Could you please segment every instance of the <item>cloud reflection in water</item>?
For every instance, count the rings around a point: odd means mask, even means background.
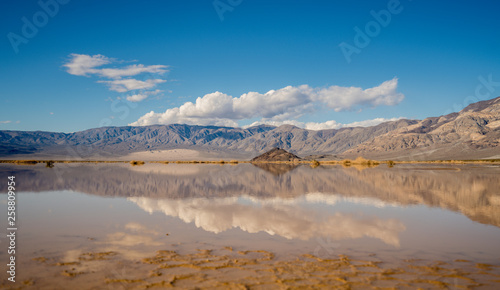
[[[220,233],[233,228],[238,228],[249,233],[265,232],[271,235],[277,235],[289,239],[307,240],[317,237],[325,237],[336,240],[354,239],[368,237],[378,239],[389,245],[399,247],[400,243],[399,234],[407,228],[401,221],[394,219],[381,219],[375,216],[358,215],[331,211],[319,210],[313,206],[319,203],[331,206],[340,201],[354,203],[367,204],[378,207],[391,205],[369,199],[346,200],[334,195],[315,193],[296,198],[274,198],[270,200],[245,197],[170,199],[156,199],[144,197],[129,197],[128,200],[135,203],[143,210],[150,213],[161,212],[168,216],[176,217],[187,223],[194,223],[197,227],[209,232]]]

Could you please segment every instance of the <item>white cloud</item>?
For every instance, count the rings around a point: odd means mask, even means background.
[[[131,102],[139,102],[147,98],[149,96],[145,94],[134,94],[136,95],[127,96],[126,100],[130,101]]]
[[[174,109],[169,109],[164,113],[160,114],[153,111],[150,112],[141,117],[137,122],[130,124],[132,126],[144,126],[156,124],[171,124],[175,123],[184,124],[211,125],[232,127],[236,127],[239,125],[234,120],[219,118],[212,118],[188,117],[181,115],[179,108],[172,108]]]
[[[278,121],[268,120],[264,121],[260,120],[262,121],[257,121],[252,123],[249,125],[243,126],[243,128],[247,128],[255,126],[264,125],[276,126],[277,127],[284,125],[291,125],[302,128],[305,128],[305,123],[300,121],[294,120],[288,120]]]
[[[246,119],[256,117],[271,118],[275,120],[283,120],[292,117],[298,117],[308,111],[312,111],[313,103],[311,97],[307,90],[308,86],[304,86],[296,87],[288,86],[278,90],[272,90],[264,94],[260,94],[255,92],[250,92],[242,95],[238,98],[234,98],[233,108],[235,112],[234,119]]]
[[[8,124],[12,122],[13,121],[7,120],[5,121],[0,121],[0,124]]]
[[[335,120],[330,120],[322,123],[310,122],[309,122],[302,126],[300,127],[305,128],[311,130],[317,130],[334,129],[338,129],[344,127],[344,124],[336,122]]]
[[[125,92],[133,90],[148,90],[153,88],[158,84],[166,82],[166,80],[152,78],[145,80],[138,80],[133,78],[121,79],[124,77],[130,77],[145,73],[156,75],[162,75],[169,70],[167,65],[154,65],[146,66],[142,64],[135,64],[119,68],[102,68],[102,66],[119,62],[114,59],[101,55],[70,54],[70,59],[63,65],[69,74],[80,76],[98,76],[109,80],[98,81],[98,83],[102,83],[107,84],[110,90],[118,92]],[[145,92],[142,94],[156,94],[153,92]]]
[[[149,89],[154,88],[157,84],[166,82],[166,80],[158,79],[149,79],[145,81],[138,80],[134,79],[117,79],[119,80],[105,81],[98,81],[98,83],[104,83],[108,85],[110,90],[118,92],[125,92],[133,90],[145,90]]]
[[[99,69],[94,68],[107,64],[111,63],[112,60],[100,54],[92,56],[88,55],[78,54],[72,53],[74,54],[70,54],[70,61],[62,66],[67,67],[67,72],[73,75],[84,76],[91,74],[95,74],[99,73]]]
[[[134,65],[128,66],[124,68],[106,68],[99,70],[98,74],[104,77],[113,78],[115,79],[127,76],[134,76],[143,73],[162,74],[166,72],[167,66],[163,65],[157,65],[145,66],[141,64],[137,64],[139,65]]]
[[[326,106],[336,111],[351,110],[357,107],[388,105],[395,105],[403,100],[404,95],[396,91],[398,80],[394,78],[378,86],[364,90],[356,87],[345,87],[333,86],[326,88],[312,88],[307,85],[295,87],[290,86],[277,90],[272,90],[266,93],[249,92],[238,97],[233,97],[220,92],[215,92],[197,98],[195,102],[187,102],[179,107],[167,109],[164,113],[149,112],[130,125],[137,126],[161,124],[184,123],[188,124],[237,126],[237,121],[255,118],[261,118],[260,123],[272,124],[276,125],[282,123],[292,124],[307,128],[337,128],[342,125],[334,121],[330,121],[323,123],[311,123],[303,124],[297,121],[289,121],[299,118],[305,114],[314,112],[317,107]]]
[[[405,117],[399,117],[397,118],[388,118],[390,119],[384,118],[377,118],[369,120],[360,121],[351,123],[344,125],[344,127],[365,127],[374,126],[385,122],[401,120],[401,119],[405,119]]]
[[[375,126],[382,123],[392,121],[396,121],[404,118],[402,117],[397,118],[378,118],[345,124],[334,121],[336,120],[331,120],[324,122],[320,123],[314,122],[307,122],[307,123],[294,120],[274,121],[258,121],[243,127],[247,128],[264,124],[274,126],[279,126],[287,124],[289,125],[293,125],[297,127],[306,129],[311,130],[317,130],[336,129],[352,127],[366,127]]]
[[[139,102],[144,100],[150,96],[151,95],[156,95],[164,91],[158,89],[157,90],[151,91],[145,91],[139,94],[136,94],[125,97],[127,98],[125,99],[131,102]],[[119,96],[118,99],[120,99]]]
[[[398,83],[398,78],[394,78],[384,82],[379,86],[363,90],[358,87],[346,87],[332,86],[328,88],[319,90],[315,94],[315,99],[325,104],[336,111],[341,111],[362,105],[376,106],[383,105],[396,105],[404,99],[404,95],[396,91]]]
[[[162,74],[167,71],[168,66],[164,65],[155,65],[145,66],[141,64],[130,65],[123,68],[96,68],[111,63],[115,60],[102,55],[93,55],[93,56],[81,54],[74,54],[74,53],[70,55],[70,59],[66,64],[62,65],[67,68],[67,72],[74,75],[83,76],[94,74],[113,79],[124,77],[133,76],[143,73]]]

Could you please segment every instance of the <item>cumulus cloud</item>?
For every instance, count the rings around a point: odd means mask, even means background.
[[[316,130],[337,129],[351,127],[366,127],[375,126],[382,123],[392,121],[396,121],[405,118],[403,117],[396,118],[377,118],[373,119],[354,122],[345,124],[334,121],[336,120],[331,120],[324,122],[302,122],[295,120],[273,121],[257,121],[249,125],[243,127],[245,128],[266,124],[267,125],[276,126],[287,125],[291,125],[302,128],[310,130]]]
[[[395,118],[377,118],[369,120],[360,121],[347,124],[342,127],[365,127],[374,126],[385,122],[401,120],[401,119],[405,119],[405,117],[399,117]]]
[[[354,106],[367,105],[375,107],[381,105],[395,105],[399,103],[404,99],[404,95],[396,91],[398,83],[398,78],[394,78],[384,82],[379,86],[363,90],[358,87],[345,87],[333,86],[317,91],[316,96],[316,100],[320,101],[336,111],[342,111],[354,107]]]
[[[146,91],[140,94],[136,94],[134,100],[137,102],[143,100],[140,96],[153,94],[155,91],[151,92],[147,90],[151,90],[159,84],[166,82],[166,80],[157,78],[152,78],[144,80],[135,79],[130,77],[146,73],[154,75],[162,75],[169,70],[167,65],[154,65],[146,66],[142,64],[137,64],[120,67],[115,67],[111,68],[102,66],[114,63],[121,63],[120,61],[101,55],[94,55],[76,54],[74,53],[69,55],[69,60],[63,66],[69,74],[80,76],[97,76],[109,80],[102,80],[97,83],[102,83],[107,85],[111,91],[115,91],[121,93],[136,90],[141,90]]]
[[[8,124],[12,122],[13,121],[7,120],[5,121],[0,121],[0,124]]]
[[[305,124],[294,120],[306,114],[312,113],[319,107],[327,107],[337,111],[351,110],[363,107],[374,107],[382,105],[395,105],[403,100],[404,95],[396,91],[398,80],[395,78],[375,87],[366,89],[355,87],[345,87],[333,86],[326,88],[313,88],[307,85],[295,87],[289,86],[281,89],[268,91],[267,93],[249,92],[238,97],[234,97],[217,91],[197,98],[195,102],[187,102],[178,107],[168,109],[164,112],[158,113],[151,111],[129,125],[138,126],[157,124],[185,123],[190,124],[207,125],[238,126],[237,121],[255,118],[260,118],[260,123],[273,124],[279,124],[284,122],[302,127],[314,129],[327,128],[336,128],[343,126],[334,121],[330,121],[323,123],[309,123]]]
[[[163,114],[158,114],[153,111],[147,113],[143,116],[137,121],[129,125],[134,126],[142,126],[158,124],[172,124],[176,123],[183,124],[211,125],[220,126],[235,127],[239,126],[237,122],[231,119],[217,118],[216,117],[212,118],[187,117],[182,115],[179,108],[172,108],[174,109],[169,109]]]
[[[346,126],[344,125],[346,124],[339,123],[334,120],[330,120],[325,122],[320,123],[314,122],[310,122],[306,123],[302,126],[301,127],[311,130],[317,130],[334,129],[338,129]]]

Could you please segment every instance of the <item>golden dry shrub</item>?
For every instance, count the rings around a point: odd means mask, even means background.
[[[316,160],[312,160],[311,163],[311,165],[309,165],[313,168],[317,168],[316,167],[320,166],[320,162]]]
[[[350,166],[352,162],[352,161],[348,159],[344,159],[342,162],[342,165],[345,166]]]
[[[15,160],[14,162],[15,164],[28,165],[34,165],[38,163],[40,161],[34,160]]]

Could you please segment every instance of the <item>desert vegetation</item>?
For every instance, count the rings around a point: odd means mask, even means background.
[[[16,160],[13,162],[17,164],[28,165],[34,165],[38,163],[38,161],[34,160]]]
[[[175,161],[152,161],[149,163],[154,163],[167,164],[171,163],[180,164],[232,164],[245,163],[249,163],[249,161],[232,160],[228,161],[224,160],[219,160],[215,161],[211,160],[177,160]]]
[[[373,160],[362,158],[364,157],[357,157],[357,158],[353,160],[347,159],[342,160],[341,163],[344,167],[355,166],[369,167],[376,166],[377,166],[381,163],[378,161]]]
[[[187,160],[165,161],[149,161],[149,163],[165,164],[169,164],[173,163],[178,164],[228,164],[232,165],[244,163],[263,163],[286,164],[309,164],[314,168],[323,165],[341,165],[348,167],[353,165],[364,166],[377,166],[384,162],[387,166],[392,167],[397,164],[500,164],[500,159],[486,159],[464,160],[438,160],[418,161],[414,160],[408,161],[397,161],[397,163],[392,160],[381,161],[368,159],[361,157],[357,157],[356,159],[330,160],[325,161],[311,160],[274,161],[254,161],[232,160]],[[52,167],[57,163],[95,163],[129,163],[132,165],[144,165],[145,161],[139,161],[135,160],[129,161],[105,160],[0,160],[0,163],[4,163],[20,165],[35,165],[39,163],[45,163],[46,167]]]
[[[53,168],[54,166],[54,161],[50,160],[45,162],[46,163],[46,167],[49,168]]]
[[[320,162],[316,160],[312,160],[311,162],[311,166],[312,168],[316,168],[316,167],[320,166]]]
[[[107,161],[101,160],[0,160],[0,163],[6,163],[24,165],[34,165],[40,163],[71,163],[126,163],[129,161],[117,161],[105,160]]]

